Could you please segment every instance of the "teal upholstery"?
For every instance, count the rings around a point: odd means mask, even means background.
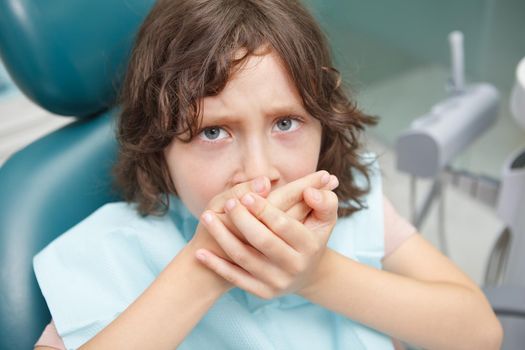
[[[74,1],[60,0],[33,1],[28,0],[0,0],[0,51],[4,64],[21,91],[36,103],[56,114],[78,116],[94,115],[112,104],[125,69],[131,46],[136,31],[152,4],[153,0],[78,0]]]
[[[116,145],[113,124],[118,109],[113,107],[136,31],[151,7],[153,0],[49,0],[45,1],[15,0],[0,0],[0,55],[13,80],[22,92],[35,102],[53,113],[80,117],[77,121],[38,140],[11,157],[0,169],[0,349],[31,349],[51,317],[38,287],[32,268],[32,257],[52,240],[106,202],[119,199],[112,187],[110,171],[116,155]],[[13,114],[10,118],[21,117]]]
[[[75,224],[104,203],[116,199],[110,188],[109,169],[115,157],[115,143],[111,126],[111,113],[100,117],[80,120],[39,140],[13,156],[0,170],[0,262],[2,271],[0,285],[0,349],[30,349],[51,318],[37,284],[32,268],[32,257],[53,239]]]

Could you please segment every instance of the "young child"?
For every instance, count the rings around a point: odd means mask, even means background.
[[[54,241],[34,258],[35,273],[53,318],[35,348],[130,349],[379,349],[401,348],[399,340],[427,348],[460,349],[498,349],[502,336],[501,327],[481,291],[466,275],[422,238],[407,221],[398,216],[382,193],[380,175],[375,159],[361,148],[360,137],[365,127],[376,120],[362,113],[345,93],[337,70],[333,68],[327,43],[315,20],[297,0],[161,0],[156,4],[138,33],[121,96],[122,113],[117,127],[121,150],[115,172],[127,202],[107,204]]]

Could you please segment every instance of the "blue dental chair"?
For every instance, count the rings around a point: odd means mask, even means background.
[[[118,200],[118,196],[112,186],[111,168],[116,156],[116,143],[112,124],[117,111],[114,106],[134,37],[140,24],[153,4],[154,0],[80,0],[76,1],[50,0],[44,2],[25,0],[0,0],[0,56],[6,68],[21,91],[33,101],[52,113],[78,117],[77,121],[38,140],[12,156],[0,169],[0,349],[31,349],[51,317],[40,291],[32,269],[32,257],[55,238],[106,202]]]

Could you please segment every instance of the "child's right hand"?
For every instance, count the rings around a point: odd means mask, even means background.
[[[332,190],[338,186],[338,181],[336,177],[323,170],[321,170],[303,177],[287,184],[269,193],[270,187],[268,178],[261,177],[265,185],[262,191],[257,192],[261,197],[266,197],[269,202],[295,219],[302,223],[312,209],[303,201],[303,193],[309,186],[317,189]],[[224,205],[227,200],[234,197],[240,200],[244,194],[251,192],[256,192],[252,186],[255,181],[241,183],[222,193],[214,197],[209,203],[205,210],[212,210],[216,212],[224,224],[244,243],[249,244],[232,223],[229,218],[224,212]],[[218,256],[230,261],[229,257],[217,243],[214,238],[210,235],[203,224],[199,222],[194,236],[188,245],[192,249],[196,250],[202,248],[209,250]]]

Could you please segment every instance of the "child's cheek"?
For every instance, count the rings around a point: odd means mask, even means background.
[[[313,133],[301,132],[294,135],[287,135],[287,137],[283,137],[280,143],[282,148],[277,154],[285,156],[289,167],[303,167],[316,169],[318,159],[320,150],[320,137]]]
[[[200,163],[194,169],[191,181],[192,192],[195,193],[199,203],[198,202],[200,208],[204,209],[212,198],[226,190],[232,174],[232,168],[227,156],[217,154],[217,156]]]

